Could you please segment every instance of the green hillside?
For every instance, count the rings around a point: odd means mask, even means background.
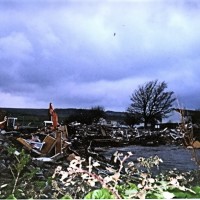
[[[44,121],[44,120],[48,120],[48,109],[41,109],[23,108],[0,108],[0,120],[3,120],[3,118],[5,115],[9,117],[17,117],[19,122],[23,125],[26,125],[31,122],[33,124],[38,124]],[[57,108],[59,109],[55,109],[56,113],[58,114],[59,122],[63,122],[71,115],[77,114],[81,113],[84,109],[68,108]],[[109,120],[123,121],[125,114],[124,112],[106,111],[105,114],[106,114],[105,117],[108,121]]]

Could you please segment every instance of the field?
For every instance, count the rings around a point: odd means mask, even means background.
[[[24,126],[25,126],[31,123],[31,125],[40,125],[43,121],[48,120],[48,109],[40,109],[22,108],[0,108],[0,121],[2,121],[5,115],[9,117],[17,117],[18,119],[18,123],[19,123]],[[58,115],[59,123],[64,123],[67,118],[71,115],[77,114],[82,112],[85,109],[67,108],[59,108],[55,110]],[[124,112],[106,111],[105,112],[107,121],[108,120],[110,120],[123,121],[125,114]]]

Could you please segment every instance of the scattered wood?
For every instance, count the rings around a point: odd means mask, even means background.
[[[55,150],[55,154],[57,154],[62,152],[62,140],[61,142],[62,138],[62,132],[61,131],[57,131],[56,133],[56,137]]]
[[[49,135],[47,135],[44,140],[43,143],[44,141],[44,145],[42,149],[41,148],[41,152],[43,155],[47,155],[52,150],[56,143],[56,139]]]

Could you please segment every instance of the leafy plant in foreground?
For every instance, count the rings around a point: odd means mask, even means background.
[[[29,167],[29,170],[28,168],[29,162],[30,164],[31,159],[30,155],[25,153],[25,150],[23,149],[19,152],[15,149],[17,148],[10,147],[8,147],[7,151],[9,156],[11,157],[12,161],[9,166],[9,168],[13,177],[13,181],[6,184],[7,185],[4,191],[4,195],[0,197],[3,198],[3,196],[8,196],[8,199],[23,198],[27,198],[33,196],[34,196],[35,192],[33,188],[34,184],[38,181],[36,181],[31,184],[30,183],[33,179],[38,171],[38,168]]]
[[[15,158],[17,162],[15,163],[13,162],[9,167],[13,176],[14,180],[14,183],[13,188],[11,194],[14,196],[16,189],[21,173],[26,166],[27,164],[30,160],[30,155],[26,154],[23,148],[22,151],[20,153],[15,150],[14,148],[11,148],[7,151],[11,154],[14,155]]]
[[[155,166],[159,167],[159,163],[163,161],[157,156],[146,158],[138,158],[138,163],[136,164],[132,162],[124,162],[132,155],[129,153],[123,157],[123,154],[117,153],[116,152],[114,161],[119,160],[120,163],[118,169],[111,166],[107,167],[106,168],[107,173],[101,173],[101,167],[100,163],[90,158],[87,166],[85,160],[78,157],[74,160],[72,160],[67,170],[63,170],[60,166],[57,167],[53,176],[54,182],[57,188],[53,187],[57,190],[56,197],[68,195],[67,197],[75,198],[96,199],[138,199],[160,199],[183,198],[199,198],[200,196],[199,187],[188,188],[183,184],[186,184],[186,179],[183,174],[169,172],[167,175],[161,174],[153,176],[150,169]],[[76,194],[69,190],[72,187]]]
[[[108,197],[110,194],[110,198],[113,197],[116,199],[120,199],[121,198],[117,191],[116,187],[120,178],[121,170],[122,172],[124,162],[133,154],[129,153],[121,159],[119,159],[120,165],[118,169],[110,168],[112,167],[106,167],[107,171],[110,171],[111,175],[104,174],[100,174],[98,167],[100,167],[100,163],[97,161],[93,161],[91,157],[89,159],[89,163],[85,167],[85,159],[81,159],[78,155],[74,160],[71,161],[69,166],[65,172],[60,165],[55,169],[55,173],[53,174],[54,182],[53,180],[54,187],[58,192],[56,198],[61,194],[65,195],[66,191],[75,198],[83,198],[88,193],[87,199],[89,196],[103,196]],[[69,186],[76,187],[76,193],[72,193],[75,191],[69,191]],[[116,158],[119,157],[120,154],[116,154]],[[106,189],[102,191],[97,189],[102,189]],[[59,185],[63,185],[62,189]]]

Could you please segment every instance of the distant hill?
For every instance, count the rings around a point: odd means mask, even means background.
[[[19,121],[23,122],[25,124],[32,122],[38,123],[45,120],[48,120],[48,109],[42,109],[24,108],[0,108],[1,113],[5,113],[8,117],[17,117]],[[59,108],[55,110],[58,115],[59,119],[59,121],[63,121],[68,117],[71,115],[80,113],[83,109],[69,108]],[[125,112],[106,111],[106,119],[109,120],[123,121],[123,120],[125,116]]]

